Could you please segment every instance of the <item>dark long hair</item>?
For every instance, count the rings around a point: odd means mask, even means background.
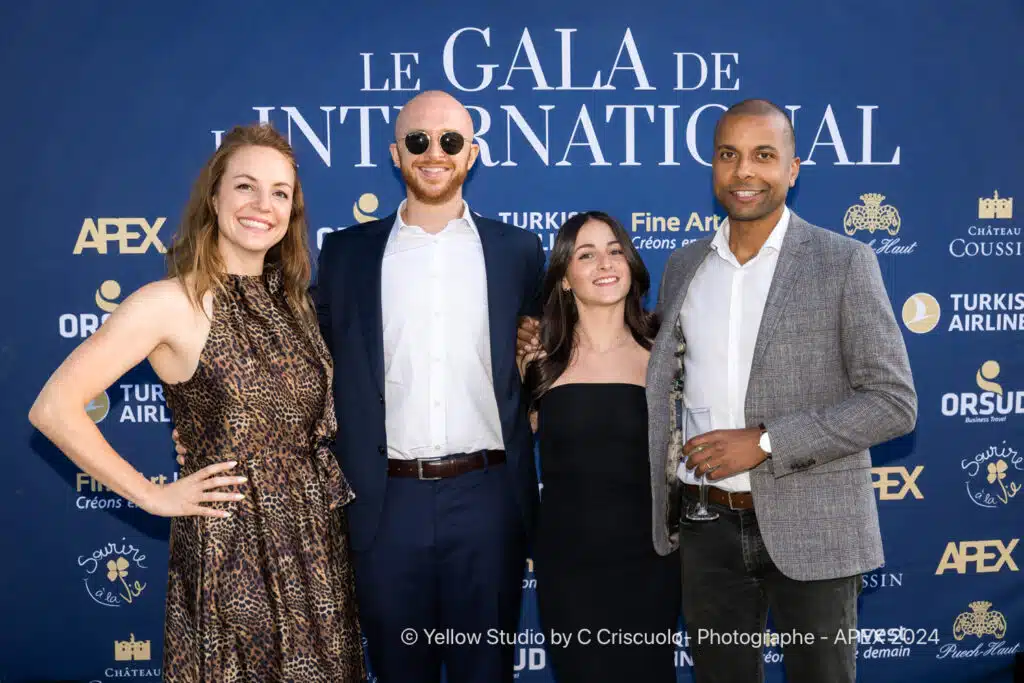
[[[578,314],[573,293],[562,290],[562,283],[574,253],[577,236],[583,225],[592,220],[600,221],[609,227],[622,247],[631,274],[631,285],[625,301],[624,321],[638,344],[649,350],[658,329],[658,322],[655,315],[644,308],[644,301],[650,289],[650,274],[623,226],[613,216],[597,211],[588,211],[571,216],[559,229],[552,250],[543,286],[543,309],[540,327],[540,341],[546,357],[530,362],[526,369],[524,383],[529,396],[530,410],[534,410],[539,400],[569,365],[577,344],[576,333]]]

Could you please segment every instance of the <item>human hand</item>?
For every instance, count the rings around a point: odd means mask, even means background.
[[[519,319],[519,325],[517,329],[517,337],[516,354],[519,359],[532,354],[543,353],[540,340],[540,323],[538,319],[530,317],[523,317]]]
[[[756,427],[746,429],[714,430],[691,438],[683,447],[683,454],[687,459],[685,465],[697,478],[706,473],[709,481],[719,480],[754,468],[767,458],[767,454],[759,448],[761,430]]]
[[[239,501],[246,497],[241,493],[212,490],[217,488],[241,484],[248,480],[243,476],[214,476],[232,469],[238,464],[235,460],[210,465],[192,474],[169,484],[156,484],[139,506],[152,514],[165,517],[202,516],[226,518],[231,516],[231,512],[210,507],[201,503]]]
[[[187,449],[182,446],[179,439],[179,435],[176,428],[172,432],[172,438],[175,444],[175,450],[178,455],[176,459],[177,463],[181,466],[184,466],[185,460],[183,456],[187,453]]]

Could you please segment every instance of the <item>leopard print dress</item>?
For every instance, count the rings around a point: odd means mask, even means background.
[[[237,459],[239,464],[227,474],[247,476],[247,483],[226,489],[246,494],[241,502],[208,504],[234,512],[230,518],[176,517],[171,524],[163,667],[165,682],[352,682],[365,680],[366,675],[343,507],[355,497],[330,449],[336,430],[331,384],[331,358],[315,326],[299,324],[287,304],[279,271],[269,269],[261,276],[229,275],[225,292],[215,292],[211,329],[196,372],[187,382],[164,386],[166,399],[187,454],[181,477],[217,462]]]

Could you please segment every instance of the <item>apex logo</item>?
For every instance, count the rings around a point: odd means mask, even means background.
[[[916,465],[912,471],[902,466],[878,467],[872,468],[872,474],[875,478],[873,484],[878,493],[879,500],[902,500],[909,494],[920,501],[924,497],[916,482],[923,470],[924,465]]]
[[[973,565],[975,573],[993,573],[1001,571],[1004,566],[1011,571],[1019,571],[1018,567],[1013,558],[1012,554],[1020,539],[1013,539],[1007,544],[999,540],[994,540],[955,542],[948,543],[936,571],[936,575],[940,575],[948,571],[953,571],[959,574],[968,574],[969,567]]]
[[[161,255],[167,250],[157,234],[167,219],[159,216],[152,224],[145,218],[86,218],[83,223],[72,254],[78,255],[87,249],[95,249],[98,254],[108,254],[108,243],[115,242],[118,246],[118,254],[144,254],[153,246]],[[141,231],[135,229],[137,226]]]

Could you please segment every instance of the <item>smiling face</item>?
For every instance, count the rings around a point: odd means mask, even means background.
[[[580,305],[614,305],[623,301],[629,292],[632,283],[631,274],[624,247],[609,225],[602,221],[590,219],[578,231],[573,250],[562,284],[563,289],[570,289]]]
[[[475,162],[479,150],[477,145],[472,143],[473,135],[472,119],[464,106],[446,93],[426,92],[410,100],[403,108],[396,123],[396,143],[391,144],[391,153],[394,163],[400,168],[409,193],[417,200],[427,204],[443,204],[458,197],[469,170]],[[465,142],[455,155],[446,153],[441,147],[441,136],[449,132],[458,133]],[[423,133],[429,140],[429,145],[424,153],[415,154],[406,146],[406,136],[411,133]]]
[[[295,176],[291,162],[282,154],[273,148],[258,146],[246,146],[235,151],[227,161],[225,171],[213,200],[217,218],[219,238],[219,248],[227,263],[251,260],[252,256],[263,255],[284,238],[287,232],[292,211]]]
[[[795,184],[799,169],[799,159],[795,158],[787,120],[778,114],[758,115],[727,115],[720,123],[715,142],[715,152],[712,164],[714,193],[727,212],[730,222],[751,222],[760,220],[777,221],[783,212],[788,190]]]

